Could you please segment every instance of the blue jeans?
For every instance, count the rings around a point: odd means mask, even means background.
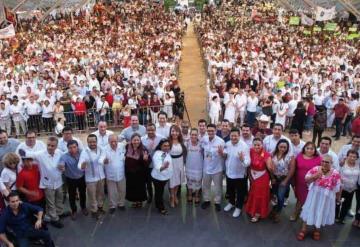
[[[29,241],[29,239],[39,239],[43,240],[45,244],[43,245],[46,247],[53,247],[54,245],[49,232],[45,230],[39,229],[39,230],[32,228],[34,229],[30,229],[21,236],[16,236],[17,238],[17,240],[16,240],[19,247],[26,247],[30,246]]]
[[[276,178],[276,183],[272,185],[273,194],[275,194],[277,198],[277,204],[275,207],[275,211],[278,213],[280,213],[284,205],[286,194],[289,189],[289,184],[283,185],[281,185],[281,184],[284,179],[285,178]]]
[[[305,127],[304,125],[306,131],[307,129],[308,131],[312,129],[313,127],[313,116],[308,116],[310,115],[306,116]]]
[[[251,128],[254,127],[256,118],[255,119],[256,115],[256,112],[253,112],[247,111],[246,120],[246,122]]]

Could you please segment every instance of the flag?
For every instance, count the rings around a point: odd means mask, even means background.
[[[0,39],[4,39],[11,38],[15,36],[15,31],[14,26],[15,25],[11,24],[10,25],[2,29],[0,29]]]
[[[4,10],[5,16],[7,21],[11,23],[15,26],[16,26],[16,14],[6,7],[4,5]]]
[[[334,19],[336,17],[336,13],[335,6],[329,9],[327,9],[317,6],[316,9],[315,13],[316,15],[316,21],[325,21]]]
[[[304,14],[301,14],[301,24],[305,26],[310,26],[314,25],[314,21],[313,19],[309,17]]]

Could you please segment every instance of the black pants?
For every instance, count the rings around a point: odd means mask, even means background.
[[[46,247],[50,247],[54,246],[54,244],[48,231],[42,229],[38,229],[32,228],[33,229],[29,229],[21,236],[16,236],[17,240],[17,246],[20,247],[26,247],[30,246],[29,241],[31,239],[40,239],[44,241],[44,246]]]
[[[68,188],[69,197],[69,201],[72,212],[76,213],[75,212],[77,211],[76,200],[76,194],[77,190],[79,191],[80,203],[81,210],[86,208],[86,189],[85,176],[84,176],[78,179],[73,179],[66,177],[67,184]]]
[[[29,131],[30,130],[35,130],[35,127],[36,129],[39,134],[40,130],[41,120],[40,115],[29,115],[29,119],[27,121]]]
[[[343,118],[335,118],[335,120],[336,132],[335,137],[338,137],[336,138],[340,137],[340,135],[342,131],[343,127],[343,123],[342,122]]]
[[[154,185],[155,193],[155,205],[158,210],[164,210],[165,208],[163,200],[164,188],[168,180],[162,181],[158,180],[153,178],[152,180]]]
[[[317,138],[317,146],[320,146],[320,140],[322,136],[323,131],[325,130],[314,127],[313,130],[313,135],[312,142],[315,143]]]
[[[360,220],[360,186],[358,183],[358,187],[356,191],[356,214],[355,218],[356,220]]]
[[[346,192],[348,191],[343,190],[341,196],[341,198],[344,198],[344,200],[340,207],[340,205],[337,205],[336,208],[336,215],[340,220],[344,220],[348,212],[351,207],[353,196],[355,191],[351,192]]]
[[[42,119],[45,131],[48,132],[52,132],[53,130],[53,119],[51,118],[45,118],[43,117]]]
[[[241,178],[233,179],[226,177],[227,185],[227,189],[229,203],[236,206],[236,208],[242,209],[244,202],[245,197],[247,193],[247,178]]]
[[[152,179],[151,174],[152,168],[148,168],[146,176],[146,187],[148,195],[148,200],[152,200],[153,196],[153,194]]]
[[[85,115],[78,115],[77,117],[78,129],[80,130],[84,130],[85,128]]]

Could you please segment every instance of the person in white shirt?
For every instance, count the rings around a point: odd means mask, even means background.
[[[53,117],[53,113],[54,113],[53,109],[53,105],[51,104],[50,104],[49,100],[46,99],[42,105],[41,104],[42,112],[42,118],[43,126],[46,132],[52,132],[53,130],[53,124],[54,126]]]
[[[158,114],[158,124],[156,126],[156,134],[163,136],[166,138],[168,138],[170,134],[170,130],[171,124],[167,123],[167,114],[164,112],[160,111]]]
[[[153,164],[153,168],[151,174],[153,181],[155,192],[155,205],[161,214],[166,215],[167,211],[165,208],[163,200],[163,195],[165,186],[168,182],[172,176],[173,170],[172,159],[170,155],[170,143],[168,139],[162,139],[157,146],[154,154],[152,160]]]
[[[241,132],[240,141],[244,142],[246,144],[248,148],[251,148],[253,144],[253,140],[254,138],[251,132],[251,129],[249,125],[245,124],[241,126]]]
[[[26,152],[29,156],[38,161],[40,173],[40,183],[39,188],[44,189],[46,202],[46,216],[50,219],[50,223],[54,226],[58,228],[62,228],[64,226],[60,220],[60,216],[63,216],[64,211],[63,196],[63,188],[62,171],[61,171],[64,167],[59,166],[59,162],[61,157],[63,153],[57,149],[58,141],[57,137],[53,136],[50,136],[47,141],[47,146],[46,150],[31,152]],[[19,150],[19,153],[23,152],[25,150]]]
[[[322,95],[322,91],[320,88],[317,93],[318,94],[316,94],[313,96],[314,102],[316,109],[318,109],[318,107],[323,105],[324,104],[324,100],[325,98],[323,94]]]
[[[103,208],[104,200],[104,182],[105,176],[104,169],[102,161],[104,160],[105,153],[98,145],[97,140],[97,136],[93,134],[89,134],[87,138],[88,147],[85,147],[82,151],[79,159],[78,168],[85,171],[85,179],[87,186],[87,196],[90,206],[90,210],[93,218],[99,219],[100,215],[105,212]]]
[[[358,161],[359,159],[359,155],[357,151],[353,150],[349,150],[346,155],[346,159],[340,168],[340,172],[342,184],[341,186],[342,190],[341,191],[341,197],[344,201],[339,205],[337,205],[336,210],[336,222],[344,224],[344,220],[348,212],[351,207],[354,193],[358,188],[358,181],[360,174],[360,169]],[[360,222],[356,222],[357,225]]]
[[[210,205],[210,201],[211,183],[214,182],[214,192],[215,196],[214,199],[216,212],[221,210],[222,184],[223,179],[222,174],[223,170],[224,162],[222,155],[222,151],[225,145],[225,143],[220,137],[216,136],[216,126],[213,124],[208,124],[207,129],[208,135],[203,138],[202,143],[202,147],[204,150],[204,169],[202,189],[203,191],[203,197],[204,201],[201,206],[203,209],[207,209]]]
[[[113,134],[113,132],[109,130],[107,130],[107,123],[104,121],[100,121],[98,124],[98,130],[92,133],[93,134],[97,137],[98,146],[102,147],[103,148],[107,146],[108,144],[108,140],[109,136]]]
[[[302,152],[303,146],[304,148],[305,143],[304,141],[300,139],[300,135],[298,130],[296,129],[291,129],[289,132],[290,142],[291,140],[290,144],[293,154],[294,157],[296,158],[298,154]]]
[[[283,125],[278,123],[275,123],[273,127],[273,134],[265,137],[263,141],[263,145],[265,150],[270,153],[272,153],[275,149],[277,144],[280,139],[284,139],[290,142],[290,141],[287,137],[283,135]],[[292,152],[291,148],[290,149]]]
[[[320,147],[317,149],[321,157],[322,156],[327,155],[331,156],[333,161],[332,164],[333,168],[339,171],[340,167],[339,165],[339,161],[338,157],[336,153],[330,149],[332,142],[331,138],[326,136],[325,136],[321,138],[320,143]]]
[[[105,173],[108,191],[109,203],[109,213],[112,214],[114,213],[117,207],[121,210],[125,210],[125,201],[126,185],[125,176],[124,172],[125,148],[124,144],[119,144],[117,135],[113,134],[108,137],[109,144],[104,150],[105,154],[104,159],[105,160],[99,161],[104,164],[105,169]]]
[[[40,125],[41,121],[40,118],[41,108],[39,104],[35,101],[35,97],[34,95],[30,95],[29,100],[25,105],[26,112],[29,117],[28,122],[28,128],[31,129],[37,129],[38,133],[40,133]]]
[[[81,140],[73,136],[73,131],[71,127],[69,126],[65,126],[62,131],[62,138],[59,139],[58,148],[60,150],[65,153],[66,151],[67,153],[68,149],[67,145],[69,141],[73,140],[77,141],[78,147],[80,150],[80,151],[84,149],[84,147]]]
[[[20,126],[24,135],[26,133],[27,129],[25,119],[26,121],[25,116],[24,107],[18,103],[18,99],[14,97],[13,99],[13,103],[14,104],[10,105],[10,114],[14,123],[15,129],[15,133],[16,137],[20,135]]]
[[[344,163],[347,156],[347,152],[351,149],[357,151],[360,158],[360,136],[358,136],[354,135],[352,138],[351,144],[343,145],[338,154],[339,164],[342,166]],[[358,158],[357,162],[360,166],[360,161]]]
[[[11,123],[10,112],[10,108],[9,106],[5,106],[5,102],[3,101],[1,101],[0,104],[0,128],[4,130],[6,130],[8,135],[11,135]]]
[[[256,116],[257,106],[259,102],[259,100],[255,93],[256,92],[251,91],[249,96],[247,99],[247,104],[246,108],[247,112],[246,117],[246,122],[250,127],[254,127],[255,122],[256,118],[255,118]]]
[[[30,130],[25,134],[25,141],[19,144],[16,150],[16,153],[19,154],[19,150],[21,149],[25,151],[26,152],[38,152],[46,149],[46,146],[43,141],[39,140],[36,140],[36,134],[34,131]]]
[[[217,125],[219,123],[219,119],[221,111],[221,106],[219,98],[217,96],[213,96],[209,104],[209,112],[210,122],[213,124]]]
[[[0,190],[2,194],[4,197],[8,196],[11,191],[15,191],[17,190],[16,185],[17,171],[18,167],[17,167],[20,162],[20,158],[19,157],[16,153],[10,152],[6,154],[5,154],[3,158],[2,157],[2,162],[4,166],[3,170],[1,171],[0,182]]]
[[[242,91],[244,90],[240,88],[237,95],[235,97],[236,105],[237,109],[236,114],[236,120],[239,116],[240,118],[240,126],[242,126],[244,122],[245,118],[245,112],[247,103],[247,99],[246,94]]]
[[[155,154],[155,149],[160,142],[164,137],[157,134],[156,133],[156,128],[155,124],[151,123],[149,123],[146,128],[147,133],[146,135],[141,137],[141,141],[145,147],[148,151],[151,157]],[[153,191],[152,187],[151,174],[153,166],[152,162],[149,166],[148,171],[146,184],[148,196],[147,203],[151,203],[153,196]]]
[[[107,111],[111,108],[106,100],[105,95],[102,95],[99,101],[96,102],[96,116],[97,122],[102,121],[106,121],[106,117]]]
[[[250,150],[246,143],[240,140],[240,130],[236,128],[232,128],[230,135],[230,140],[225,145],[224,150],[220,149],[225,160],[227,189],[228,198],[229,202],[223,210],[227,212],[235,207],[233,214],[233,218],[239,217],[244,203],[244,199],[247,192],[247,168],[250,164]]]

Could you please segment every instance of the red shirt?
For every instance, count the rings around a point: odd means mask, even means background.
[[[111,107],[113,103],[114,99],[113,95],[111,93],[107,93],[105,96],[105,98],[109,105]]]
[[[72,102],[73,105],[75,109],[74,108],[75,114],[76,116],[80,116],[85,115],[87,109],[86,108],[86,104],[82,101],[80,102]]]
[[[25,167],[20,171],[17,177],[16,183],[16,187],[18,188],[23,187],[28,190],[33,192],[37,192],[37,196],[30,195],[26,195],[27,200],[30,202],[35,202],[39,201],[44,198],[44,194],[43,190],[39,188],[40,178],[40,174],[39,169],[37,164],[34,164],[31,168]]]
[[[354,119],[351,125],[352,127],[352,129],[351,130],[353,135],[360,135],[360,117],[358,117]]]
[[[339,103],[335,105],[334,110],[335,114],[335,118],[344,118],[345,114],[347,114],[349,110],[349,108],[344,104],[339,104]]]

